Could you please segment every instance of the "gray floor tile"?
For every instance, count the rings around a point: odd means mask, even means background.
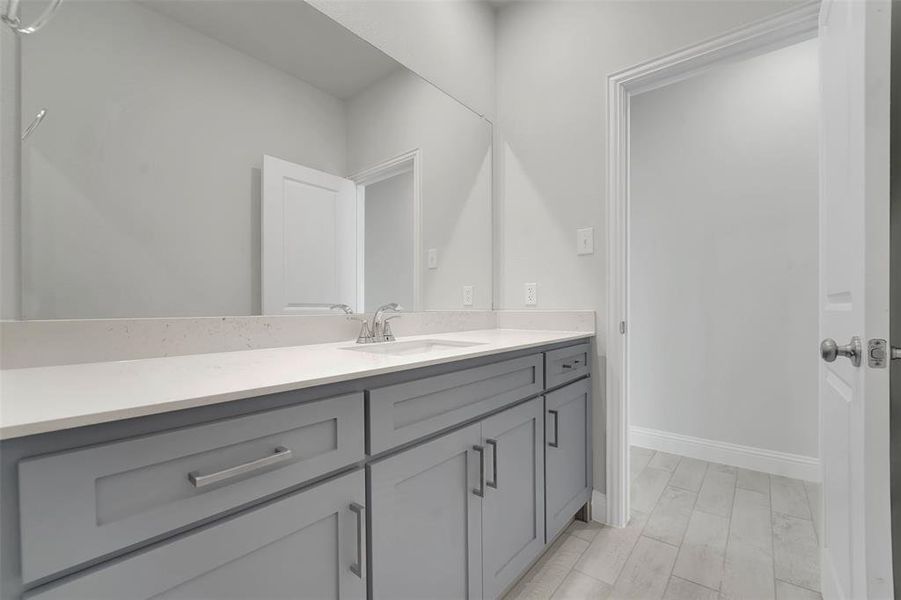
[[[771,515],[768,498],[761,493],[739,488],[736,492],[730,526],[729,544],[736,543],[753,547],[762,551],[768,556],[772,556],[772,530]]]
[[[653,600],[662,598],[667,586],[678,551],[677,547],[643,536],[638,540],[632,553],[622,570],[611,593],[610,598],[620,599]]]
[[[584,522],[579,520],[575,520],[567,527],[567,533],[574,536],[585,540],[586,541],[591,542],[603,526],[602,524],[593,521],[589,522]]]
[[[699,491],[707,470],[708,466],[707,462],[686,457],[682,459],[676,469],[670,482],[671,486],[697,492]]]
[[[734,539],[730,539],[726,551],[721,589],[721,598],[725,600],[771,600],[775,598],[774,579],[774,567],[771,551]]]
[[[650,513],[654,508],[663,491],[666,487],[672,473],[666,470],[654,468],[648,466],[635,478],[631,481],[631,504],[633,509],[645,513]]]
[[[812,519],[807,499],[807,494],[802,481],[779,476],[771,476],[771,493],[772,511],[804,519]]]
[[[786,582],[777,580],[776,583],[776,600],[822,600],[821,594]]]
[[[804,481],[804,486],[807,493],[808,502],[815,528],[818,540],[822,540],[822,486],[820,483],[808,482]]]
[[[673,576],[672,576],[662,600],[718,600],[718,592],[689,581]]]
[[[608,598],[611,590],[611,586],[594,578],[577,571],[571,571],[553,594],[552,600],[604,600]]]
[[[724,517],[729,517],[731,513],[737,476],[733,468],[725,468],[721,465],[710,464],[698,495],[696,510]]]
[[[709,588],[719,590],[721,584],[725,552],[729,528],[729,520],[723,517],[695,510],[692,515],[677,558],[673,574],[679,577],[705,586]]]
[[[783,514],[773,513],[773,524],[775,571],[775,578],[813,590],[819,591],[820,578],[819,559],[819,551],[812,521],[798,518]]]
[[[820,520],[820,485],[728,466],[632,447],[633,489],[633,519],[625,529],[610,528],[596,523],[574,522],[506,596],[506,600],[541,600],[630,598],[676,600],[819,600],[819,553],[816,521]]]
[[[514,587],[506,596],[506,600],[547,600],[566,578],[582,554],[588,548],[589,543],[574,536],[563,534],[554,543],[541,558]]]
[[[768,474],[743,468],[737,468],[737,487],[754,491],[765,494],[769,499],[770,491],[770,479]]]
[[[671,487],[666,487],[663,492],[655,508],[649,517],[644,530],[645,535],[676,546],[680,546],[698,494],[690,491]]]
[[[612,585],[615,581],[633,549],[639,537],[647,519],[647,515],[643,513],[633,513],[630,523],[624,528],[603,527],[598,533],[574,567],[576,570]]]
[[[648,464],[654,454],[653,450],[648,449],[635,446],[630,446],[630,479],[634,480],[637,476]]]
[[[677,467],[681,459],[680,456],[659,451],[657,451],[648,464],[650,467],[663,469],[669,471],[674,471]]]

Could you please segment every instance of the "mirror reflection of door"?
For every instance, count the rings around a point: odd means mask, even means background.
[[[356,184],[351,180],[266,155],[263,160],[262,187],[262,286],[262,309],[264,314],[305,314],[329,312],[331,304],[346,304],[355,309],[357,294],[357,221]]]

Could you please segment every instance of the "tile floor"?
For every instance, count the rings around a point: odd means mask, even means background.
[[[575,521],[507,595],[505,600],[571,599],[712,600],[820,600],[818,532],[820,495],[819,485],[635,447],[631,449],[633,516],[628,526],[620,529]]]

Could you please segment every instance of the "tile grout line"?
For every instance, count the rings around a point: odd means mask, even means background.
[[[771,566],[773,573],[773,598],[776,598],[777,589],[775,571],[775,538],[776,536],[773,515],[774,517],[775,512],[773,508],[773,492],[772,477],[768,475],[767,480],[768,481],[770,517],[771,549]]]
[[[735,483],[732,490],[733,501],[730,509],[727,528],[727,541],[724,550],[720,581],[718,591],[722,597],[723,581],[725,577],[726,559],[732,539],[732,524],[735,511],[735,505],[738,476],[737,469]]]

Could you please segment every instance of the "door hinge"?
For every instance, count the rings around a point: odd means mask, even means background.
[[[619,331],[622,335],[626,333],[626,322],[624,321],[620,321],[619,326]]]

